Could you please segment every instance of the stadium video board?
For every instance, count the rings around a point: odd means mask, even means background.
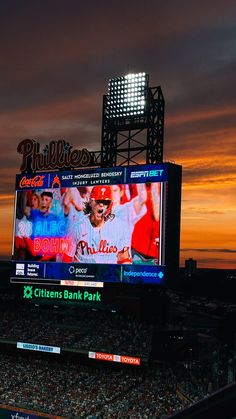
[[[122,167],[88,169],[84,170],[34,173],[23,173],[16,176],[16,182],[11,282],[37,283],[65,285],[79,285],[80,281],[129,283],[127,284],[163,284],[165,280],[165,205],[168,180],[168,163],[159,165],[146,165]]]

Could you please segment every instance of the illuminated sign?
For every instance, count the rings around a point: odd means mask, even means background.
[[[166,196],[169,172],[168,164],[88,169],[79,171],[47,172],[37,174],[27,173],[16,175],[15,211],[11,282],[39,283],[58,285],[68,285],[62,281],[77,282],[97,282],[119,282],[133,284],[163,284],[165,280],[165,222]]]
[[[85,290],[72,291],[67,289],[63,289],[62,291],[57,291],[39,287],[34,287],[30,285],[25,285],[23,289],[23,298],[28,300],[33,299],[56,299],[60,300],[81,301],[87,301],[100,302],[102,301],[102,297],[101,293],[97,291],[93,293]]]
[[[57,416],[49,414],[45,414],[41,412],[36,412],[34,411],[21,408],[15,408],[11,406],[4,405],[0,405],[0,418],[3,419],[54,419],[63,419],[63,417],[57,415]]]
[[[104,287],[104,283],[103,282],[99,282],[83,281],[66,280],[62,280],[61,279],[60,284],[64,286],[82,287],[100,288],[102,288]]]
[[[22,163],[20,169],[22,172],[27,171],[34,171],[49,170],[84,167],[94,164],[94,155],[86,149],[78,150],[72,150],[72,146],[64,140],[52,141],[44,148],[43,152],[40,153],[40,146],[38,142],[30,139],[26,139],[18,143],[17,152],[22,155]],[[23,179],[22,181],[23,185],[26,179]],[[37,179],[36,175],[34,179]],[[38,179],[36,182],[38,185]]]
[[[61,350],[60,347],[56,347],[52,346],[38,344],[21,342],[17,342],[17,348],[20,349],[30,350],[44,352],[60,354]]]
[[[116,362],[123,363],[133,365],[140,365],[140,359],[139,357],[135,357],[120,355],[111,354],[98,352],[91,352],[91,350],[88,354],[88,358],[104,361]]]
[[[154,283],[159,284],[163,284],[165,279],[165,267],[152,264],[152,259],[145,261],[146,265],[140,260],[135,255],[135,264],[120,265],[97,264],[83,264],[84,268],[80,268],[78,264],[51,262],[47,262],[29,263],[25,262],[21,263],[12,262],[11,282],[26,283],[41,283],[43,282],[47,284],[73,286],[84,286],[88,282],[90,287],[93,287],[95,282],[99,284],[106,282],[119,282],[133,284],[150,284]],[[151,265],[147,265],[148,261]]]
[[[41,175],[37,175],[29,179],[25,176],[21,179],[20,184],[19,183],[20,188],[26,188],[24,187],[31,188],[36,188],[41,187],[44,185],[44,181],[43,181],[45,176]]]
[[[137,171],[131,171],[130,176],[130,178],[145,178],[143,179],[150,177],[160,177],[162,176],[164,171],[163,169],[158,169],[160,170],[155,170],[147,171],[149,170]]]

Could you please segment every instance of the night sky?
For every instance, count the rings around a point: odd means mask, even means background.
[[[133,72],[147,72],[150,77],[150,86],[161,86],[166,101],[164,159],[183,166],[182,214],[181,229],[181,265],[188,257],[197,258],[199,267],[218,268],[236,268],[236,82],[236,0],[217,1],[157,0],[143,2],[137,1],[69,1],[33,0],[1,1],[0,3],[0,47],[1,53],[0,76],[0,176],[1,214],[0,255],[2,259],[10,259],[11,251],[15,174],[20,172],[21,156],[16,152],[17,144],[24,138],[36,139],[43,145],[54,139],[66,139],[76,148],[85,147],[91,150],[100,150],[102,114],[102,96],[107,93],[107,85],[110,78]]]

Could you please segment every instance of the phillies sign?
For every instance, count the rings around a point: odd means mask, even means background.
[[[40,152],[40,144],[34,140],[26,139],[18,143],[17,152],[22,155],[22,163],[20,169],[22,172],[29,171],[54,170],[55,169],[72,169],[80,167],[86,167],[94,164],[94,153],[89,152],[88,150],[84,148],[80,150],[76,149],[72,150],[72,146],[64,140],[52,141],[47,145],[44,148],[42,152]]]

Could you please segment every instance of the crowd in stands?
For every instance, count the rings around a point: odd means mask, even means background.
[[[132,387],[129,391],[125,393],[110,404],[106,404],[102,412],[105,412],[104,418],[124,418],[141,419],[158,418],[163,419],[182,409],[188,404],[185,402],[178,396],[176,391],[177,387],[177,376],[174,375],[172,369],[159,365],[160,366],[149,369],[137,385]]]
[[[125,355],[135,355],[144,358],[148,358],[151,350],[152,334],[153,329],[152,325],[142,322],[137,321],[121,314],[99,311],[94,312],[88,310],[78,309],[71,314],[50,309],[45,309],[27,306],[28,307],[20,306],[15,310],[6,310],[1,314],[0,333],[0,340],[20,341],[40,344],[58,346],[62,348],[91,351],[99,351]]]
[[[178,377],[171,368],[160,364],[144,370],[136,367],[116,369],[99,365],[98,367],[81,365],[70,362],[59,363],[55,360],[49,360],[34,356],[13,356],[0,354],[0,403],[9,405],[62,416],[68,418],[108,419],[117,418],[141,419],[156,418],[164,419],[186,406],[185,402],[177,395]]]
[[[19,352],[12,355],[0,353],[0,403],[73,419],[79,418],[96,419],[153,419],[151,418],[164,419],[187,406],[206,397],[219,388],[227,384],[229,353],[225,348],[212,352],[212,359],[195,361],[166,363],[162,362],[128,367],[116,364],[106,367],[98,361],[96,365],[84,365],[63,359],[59,355],[43,356],[39,353]],[[138,321],[122,314],[99,310],[95,311],[79,307],[74,310],[61,307],[56,308],[21,304],[17,305],[13,297],[8,299],[3,295],[0,310],[0,341],[24,342],[57,346],[66,349],[92,351],[138,356],[148,359],[152,349],[153,325],[144,321]]]

